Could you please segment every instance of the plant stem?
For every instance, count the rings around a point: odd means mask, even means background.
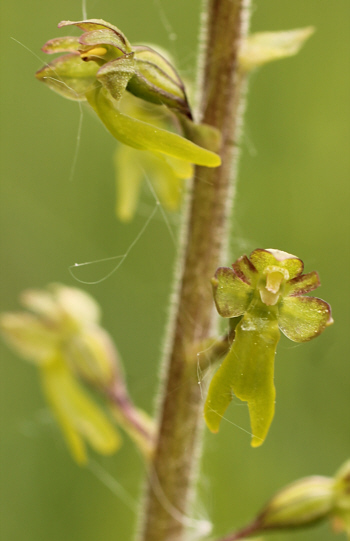
[[[239,541],[248,537],[260,531],[259,524],[258,522],[253,522],[253,523],[242,529],[237,532],[229,534],[229,535],[224,538],[222,538],[218,541]]]
[[[155,451],[147,482],[140,537],[140,541],[183,541],[187,528],[196,524],[188,515],[198,461],[200,428],[202,424],[202,403],[201,390],[197,377],[197,365],[192,353],[194,345],[202,343],[211,336],[217,320],[213,305],[210,280],[222,259],[228,243],[229,223],[235,179],[237,156],[237,146],[242,110],[242,81],[239,75],[237,55],[240,43],[247,31],[249,15],[249,0],[208,0],[205,4],[203,64],[199,92],[201,96],[200,102],[199,121],[217,128],[222,136],[219,152],[222,159],[222,166],[216,169],[196,167],[184,231],[183,252],[180,256],[181,277],[176,286],[176,301],[170,325],[169,349],[166,353],[165,366],[166,373],[159,414],[159,428]]]
[[[154,449],[154,428],[152,420],[143,412],[137,409],[128,394],[124,382],[116,381],[111,388],[105,391],[105,393],[113,406],[112,410],[119,425],[123,427],[128,434],[135,442],[147,460],[152,456]]]

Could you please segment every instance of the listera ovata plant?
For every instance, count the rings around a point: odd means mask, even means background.
[[[130,220],[134,216],[144,170],[148,173],[161,203],[170,210],[179,209],[183,181],[192,177],[195,164],[213,169],[220,167],[223,153],[221,135],[215,127],[195,122],[183,82],[167,56],[148,46],[132,46],[118,27],[99,19],[91,19],[76,22],[64,21],[58,27],[76,26],[84,32],[80,37],[67,36],[50,40],[43,47],[44,53],[61,55],[37,72],[36,77],[63,97],[88,103],[114,138],[120,143],[115,155],[118,188],[117,215],[122,221]],[[43,388],[73,456],[80,465],[87,462],[86,441],[98,453],[113,454],[121,443],[115,423],[125,429],[149,460],[156,459],[160,429],[156,438],[153,420],[133,405],[127,391],[119,357],[111,339],[99,324],[99,308],[90,297],[76,289],[54,284],[44,291],[30,291],[23,294],[22,302],[31,312],[2,314],[1,328],[5,338],[18,353],[38,366]],[[281,251],[257,249],[249,257],[243,256],[235,262],[232,269],[220,267],[212,281],[216,306],[220,315],[230,319],[232,345],[221,340],[214,361],[227,354],[210,385],[205,406],[205,419],[210,429],[215,433],[233,395],[248,402],[253,436],[251,445],[258,446],[265,440],[274,412],[273,362],[280,331],[294,341],[307,341],[318,335],[332,322],[330,307],[324,300],[303,296],[320,285],[317,273],[304,274],[301,259]],[[273,498],[254,523],[258,526],[227,537],[227,541],[276,528],[287,528],[309,524],[315,518],[336,517],[339,529],[349,530],[349,521],[348,486],[348,471],[342,469],[335,482],[327,480],[320,483],[324,506],[316,515],[308,513],[315,500],[315,483],[303,480],[301,498],[298,484]],[[295,54],[314,30],[307,28],[284,32],[265,32],[245,37],[239,44],[235,77],[242,82],[253,69],[268,62]],[[159,525],[160,539],[168,540],[163,514],[149,521]],[[89,393],[88,386],[103,397],[104,409],[96,404]],[[182,500],[169,502],[177,512],[182,506]],[[158,532],[150,528],[151,534],[142,539],[153,541]],[[182,539],[181,529],[171,539]],[[190,344],[188,350],[196,349],[199,344]],[[163,117],[153,113],[161,109]]]

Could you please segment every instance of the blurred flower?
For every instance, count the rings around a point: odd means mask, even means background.
[[[243,316],[236,328],[235,340],[227,356],[211,381],[205,406],[205,419],[210,430],[217,433],[223,415],[232,399],[232,392],[240,399],[248,402],[252,433],[252,446],[256,447],[262,444],[266,436],[274,414],[275,394],[274,381],[274,358],[281,331],[290,339],[296,342],[304,342],[316,337],[333,322],[330,307],[326,302],[318,298],[302,296],[320,286],[319,275],[315,272],[303,274],[303,262],[293,255],[274,249],[256,249],[249,257],[243,256],[233,264],[233,269],[222,267],[218,269],[212,281],[215,301],[218,312],[223,317],[230,318]]]
[[[350,460],[348,460],[333,477],[313,476],[302,478],[284,487],[275,494],[264,507],[251,524],[237,532],[226,537],[221,541],[234,541],[245,538],[253,534],[258,534],[278,530],[293,530],[297,528],[309,527],[323,520],[330,519],[338,532],[344,531],[350,539]]]
[[[335,475],[334,489],[335,499],[335,504],[332,512],[333,520],[333,526],[335,531],[342,532],[344,531],[347,535],[348,539],[350,539],[350,458],[342,466]]]
[[[60,425],[72,454],[76,461],[81,464],[87,461],[84,439],[98,452],[104,454],[114,453],[120,445],[120,439],[116,430],[100,407],[96,405],[78,379],[84,379],[96,387],[107,387],[118,378],[118,362],[113,345],[107,334],[99,325],[100,312],[98,306],[90,296],[80,290],[56,284],[51,286],[46,290],[29,290],[24,292],[21,298],[22,304],[32,312],[4,313],[0,316],[0,327],[5,339],[20,355],[38,366],[45,395]]]
[[[184,180],[193,177],[193,165],[186,161],[159,153],[146,151],[141,152],[129,146],[119,144],[114,155],[114,161],[116,176],[116,186],[117,190],[116,211],[117,217],[122,221],[129,221],[134,217],[142,185],[147,177],[159,201],[166,210],[175,211],[179,209],[182,198]],[[131,116],[141,119],[146,122],[151,122],[164,129],[171,129],[171,119],[166,110],[156,116],[153,106],[149,107],[138,100],[125,96],[121,104],[122,110]]]
[[[58,93],[69,99],[89,102],[105,126],[117,140],[138,150],[146,150],[186,161],[186,162],[216,168],[221,162],[218,155],[176,134],[124,114],[120,112],[118,103],[126,90],[145,101],[164,105],[179,114],[192,118],[183,83],[175,70],[166,58],[148,46],[131,46],[124,34],[116,27],[100,19],[92,19],[78,22],[64,21],[59,24],[59,28],[73,25],[77,26],[84,32],[79,38],[71,37],[56,38],[44,44],[43,51],[49,54],[67,52],[46,65],[36,73],[36,77]]]
[[[304,28],[285,31],[269,32],[264,32],[254,33],[248,36],[243,42],[239,54],[239,61],[240,67],[243,72],[248,72],[269,62],[296,55],[309,37],[314,33],[314,27],[308,27]]]

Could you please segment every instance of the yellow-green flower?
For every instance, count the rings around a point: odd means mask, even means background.
[[[313,27],[302,28],[284,31],[266,32],[260,32],[249,35],[243,42],[239,52],[239,66],[242,72],[249,72],[270,62],[296,55],[310,36],[315,32]]]
[[[231,401],[233,392],[239,399],[248,402],[252,434],[252,446],[256,447],[262,444],[266,436],[274,415],[275,399],[274,374],[274,358],[281,331],[290,339],[296,342],[303,342],[313,339],[332,323],[331,308],[326,302],[318,298],[302,296],[320,286],[319,275],[315,272],[302,275],[303,263],[299,258],[282,251],[271,249],[256,249],[249,257],[243,256],[236,261],[231,268],[223,267],[218,269],[212,281],[216,306],[221,317],[231,318],[243,316],[236,328],[235,339],[227,356],[211,381],[205,406],[205,418],[210,431],[218,432],[222,417]]]
[[[163,105],[179,114],[191,119],[192,117],[183,83],[175,70],[166,58],[148,46],[131,46],[124,34],[116,27],[100,19],[93,19],[75,22],[64,21],[59,24],[59,28],[74,25],[84,31],[79,38],[68,36],[51,40],[44,45],[43,51],[49,54],[66,52],[36,72],[36,77],[56,92],[69,99],[89,102],[105,126],[118,141],[139,150],[155,152],[191,163],[215,168],[222,162],[217,154],[199,146],[177,134],[124,114],[119,110],[119,101],[126,91],[148,102]]]
[[[107,334],[99,325],[100,314],[98,306],[90,296],[80,290],[52,284],[47,290],[31,290],[24,292],[21,298],[22,304],[32,312],[5,313],[0,316],[0,328],[7,342],[24,358],[32,362],[39,368],[41,381],[45,395],[63,432],[70,451],[77,462],[82,465],[87,459],[85,442],[89,443],[94,450],[102,454],[113,454],[120,446],[120,438],[115,428],[104,412],[92,399],[78,379],[83,379],[99,387],[106,386],[115,379],[118,369],[114,349]]]

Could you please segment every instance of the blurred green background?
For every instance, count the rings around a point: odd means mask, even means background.
[[[232,234],[232,253],[226,264],[258,247],[280,248],[304,259],[306,271],[319,270],[323,286],[317,294],[332,304],[335,324],[318,339],[300,346],[282,338],[278,350],[276,366],[277,407],[275,420],[263,448],[250,449],[246,408],[234,403],[227,413],[233,424],[223,423],[219,436],[207,435],[200,476],[200,495],[195,511],[198,518],[212,519],[216,536],[248,521],[275,489],[297,478],[312,474],[331,475],[350,454],[350,366],[348,357],[349,313],[349,213],[350,83],[349,0],[254,1],[252,30],[278,30],[314,25],[317,31],[297,57],[269,65],[253,75],[251,81]],[[34,73],[45,59],[39,48],[50,38],[63,34],[55,27],[60,20],[82,18],[81,0],[52,2],[22,1],[3,5],[1,41],[1,73],[2,139],[1,148],[2,310],[17,309],[19,292],[28,287],[42,287],[53,280],[79,287],[67,268],[76,262],[91,261],[125,253],[155,206],[145,187],[141,208],[132,225],[120,225],[114,217],[114,174],[112,164],[113,140],[85,107],[81,137],[74,169],[80,111],[78,105],[54,94],[35,80]],[[91,470],[77,467],[72,461],[41,394],[36,370],[1,345],[2,378],[1,401],[2,440],[1,473],[1,539],[8,541],[130,541],[135,527],[135,505],[127,506],[124,496],[112,492]],[[102,304],[104,325],[115,339],[126,366],[130,390],[137,403],[151,413],[153,407],[175,250],[164,222],[159,212],[118,271],[98,285],[84,287]],[[131,42],[154,42],[171,49],[183,76],[194,77],[200,0],[134,0],[122,1],[87,0],[87,16],[105,19],[121,27]],[[118,455],[109,459],[95,458],[116,482],[115,492],[126,490],[136,500],[142,485],[142,460],[127,438]],[[305,532],[270,536],[275,540],[322,541],[334,539],[328,524]],[[98,280],[113,269],[115,262],[81,268],[75,275],[82,280]]]

